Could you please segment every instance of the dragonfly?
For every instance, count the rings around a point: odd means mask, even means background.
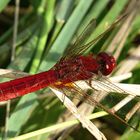
[[[120,117],[113,112],[110,111],[100,103],[86,93],[77,86],[75,86],[74,82],[81,80],[82,80],[86,81],[89,86],[94,90],[94,87],[91,86],[90,81],[93,80],[104,81],[106,82],[102,85],[112,89],[115,93],[119,91],[124,92],[123,90],[116,86],[104,77],[108,75],[113,71],[116,66],[116,61],[114,57],[105,52],[101,52],[99,53],[95,56],[90,54],[91,55],[83,55],[84,52],[100,40],[107,33],[113,29],[124,19],[125,19],[126,15],[124,15],[119,18],[113,23],[101,34],[94,39],[89,42],[85,44],[84,44],[86,39],[90,36],[92,32],[95,27],[95,20],[91,20],[89,24],[88,24],[72,46],[67,49],[65,53],[62,57],[50,70],[36,74],[23,77],[19,78],[6,82],[0,83],[0,101],[4,101],[12,99],[44,88],[47,87],[51,87],[55,88],[59,90],[67,91],[69,92],[65,92],[67,96],[71,97],[72,96],[80,99],[83,97],[87,98],[86,99],[85,103],[86,102],[92,105],[95,104],[114,116],[127,125],[128,125],[134,129],[136,129],[135,128],[128,124]]]

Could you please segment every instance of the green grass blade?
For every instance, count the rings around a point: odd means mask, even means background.
[[[38,67],[40,63],[40,60],[44,51],[48,36],[50,30],[53,24],[53,20],[54,12],[53,14],[54,10],[55,0],[48,0],[47,3],[47,8],[46,6],[43,13],[40,13],[40,16],[43,18],[41,19],[42,21],[40,25],[39,24],[40,28],[40,32],[37,44],[37,48],[36,53],[33,60],[31,69],[30,70],[31,73],[35,73],[36,72]]]
[[[75,32],[78,27],[78,26],[86,13],[93,1],[91,0],[86,0],[88,1],[83,0],[79,1],[78,6],[77,6],[69,19],[60,33],[58,37],[52,46],[51,50],[50,48],[49,54],[46,56],[45,60],[47,60],[47,64],[46,61],[43,61],[41,64],[40,69],[41,71],[50,69],[58,60],[63,53],[73,36]]]
[[[0,3],[0,12],[5,8],[10,1],[11,0],[1,0]]]

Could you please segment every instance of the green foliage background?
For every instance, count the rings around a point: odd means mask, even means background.
[[[0,38],[0,45],[1,67],[24,71],[28,72],[32,74],[43,71],[49,70],[59,59],[63,54],[66,48],[75,40],[77,36],[83,29],[88,23],[93,18],[97,19],[97,26],[93,32],[89,39],[90,40],[94,38],[100,34],[105,30],[105,23],[110,24],[122,13],[126,6],[130,1],[128,0],[115,0],[111,1],[107,0],[31,0],[29,1],[25,0],[20,2],[23,9],[22,5],[23,3],[28,6],[23,7],[28,11],[20,15],[19,22],[18,32],[16,44],[16,57],[14,61],[10,62],[9,59],[12,46],[13,24],[9,25],[8,29],[2,32]],[[59,101],[51,92],[48,88],[34,93],[30,94],[14,100],[12,101],[10,115],[8,123],[8,138],[12,138],[25,133],[31,132],[36,130],[54,125],[64,112],[65,108]],[[132,28],[118,59],[118,63],[121,63],[126,57],[130,49],[136,49],[140,43],[140,39],[136,44],[133,43],[136,36],[138,36],[140,31],[140,17],[139,15],[134,19]],[[136,140],[140,139],[140,134],[136,132],[124,131],[119,132],[120,139]],[[109,37],[113,38],[114,34],[110,34],[107,38],[96,45],[85,53],[95,52],[96,53],[100,51],[105,44],[109,44],[111,42]],[[139,83],[140,71],[140,65],[139,64],[132,69],[134,74],[130,80],[125,82],[134,83]],[[0,0],[0,8],[1,14],[5,12],[5,10],[9,5],[10,0]],[[42,140],[46,139],[52,133],[50,132],[38,135],[37,137],[25,138],[31,140]],[[75,135],[69,137],[66,139],[77,139]],[[85,139],[89,139],[88,137],[89,133],[85,133]],[[1,114],[5,113],[4,109],[6,108],[2,107]],[[78,131],[79,135],[84,130]],[[1,130],[1,140],[3,134]]]

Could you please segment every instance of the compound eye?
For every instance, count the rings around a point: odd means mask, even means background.
[[[116,65],[116,62],[114,57],[107,54],[108,53],[102,52],[98,54],[96,58],[96,59],[100,65],[100,70],[103,75],[108,75],[112,72]]]

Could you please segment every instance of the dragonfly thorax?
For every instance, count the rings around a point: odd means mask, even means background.
[[[80,80],[84,80],[88,79],[92,77],[93,73],[98,73],[99,67],[99,63],[98,65],[97,60],[90,55],[88,56],[80,56],[73,59],[65,60],[60,60],[59,64],[57,64],[56,63],[55,68],[57,71],[59,76],[58,76],[61,82],[66,83],[67,83]]]
[[[82,56],[76,57],[72,59],[61,59],[59,63],[55,65],[55,70],[57,71],[58,75],[58,79],[63,83],[69,83],[75,81],[81,80],[85,80],[90,79],[93,75],[94,74],[98,74],[98,72],[101,72],[101,74],[106,75],[110,74],[116,65],[116,63],[114,57],[109,55],[106,53],[102,52],[97,55],[95,59],[93,56],[94,55]]]

